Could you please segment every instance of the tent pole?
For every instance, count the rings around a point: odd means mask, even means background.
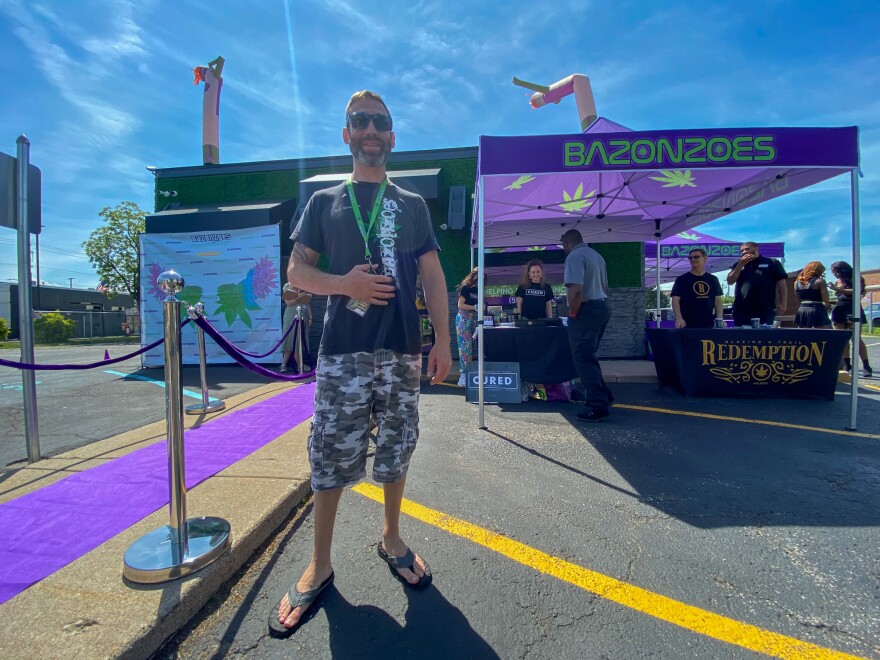
[[[659,287],[660,283],[660,239],[658,235],[656,242],[656,256],[655,277],[656,299],[656,320],[657,324],[655,327],[660,328],[661,312],[660,308],[661,306],[661,296]]]
[[[480,200],[478,218],[478,250],[477,254],[478,270],[477,330],[478,348],[477,354],[478,360],[478,422],[480,429],[486,429],[485,423],[484,404],[484,300],[485,263],[484,206],[483,202],[484,196],[484,176],[479,176],[478,181],[478,199]]]
[[[859,342],[861,334],[861,296],[860,243],[860,222],[859,199],[858,167],[851,171],[851,197],[853,244],[853,313],[853,335],[851,345],[852,354],[851,403],[849,430],[857,430],[858,378],[858,370]]]

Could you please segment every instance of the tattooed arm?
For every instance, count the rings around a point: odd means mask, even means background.
[[[335,275],[323,272],[316,267],[319,253],[297,242],[294,245],[287,271],[288,280],[292,286],[314,294],[325,295],[343,295],[372,304],[387,305],[389,300],[395,296],[395,290],[392,278],[369,273],[369,266],[365,264],[356,266],[345,275]]]

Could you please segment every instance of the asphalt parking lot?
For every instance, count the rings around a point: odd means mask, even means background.
[[[425,592],[405,591],[375,554],[383,517],[379,491],[367,482],[344,494],[334,539],[335,584],[309,616],[308,623],[287,641],[266,635],[266,618],[307,560],[311,549],[312,519],[309,506],[292,518],[158,657],[449,658],[752,658],[759,654],[790,658],[879,657],[880,473],[880,390],[860,393],[860,432],[845,432],[851,399],[842,386],[834,402],[779,399],[686,399],[651,385],[616,385],[616,403],[608,423],[586,425],[576,421],[577,404],[539,402],[486,408],[487,430],[478,430],[476,406],[463,402],[462,390],[448,386],[425,387],[421,407],[421,435],[409,474],[402,527],[404,538],[431,563],[435,584]]]

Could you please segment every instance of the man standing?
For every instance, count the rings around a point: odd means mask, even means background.
[[[596,354],[602,337],[611,315],[606,301],[608,293],[606,265],[601,255],[583,242],[582,234],[575,228],[562,235],[562,245],[566,255],[564,273],[568,307],[568,334],[575,368],[586,392],[585,402],[586,410],[577,415],[579,420],[587,422],[601,421],[608,418],[613,397],[604,380]]]
[[[384,486],[385,518],[378,552],[396,578],[409,588],[426,588],[432,580],[427,562],[413,553],[399,536],[399,519],[407,469],[418,435],[418,406],[421,365],[421,327],[416,304],[416,276],[420,275],[437,341],[430,351],[427,370],[433,384],[444,380],[451,366],[447,290],[429,214],[423,198],[394,186],[386,177],[386,161],[396,141],[389,110],[380,96],[367,90],[354,93],[347,106],[342,136],[353,156],[353,173],[347,182],[313,194],[291,238],[295,243],[287,273],[291,285],[329,298],[317,366],[314,414],[308,444],[314,502],[314,551],[308,566],[269,618],[270,633],[285,636],[291,634],[312,602],[332,583],[331,540],[341,491],[365,477],[371,411],[379,422],[372,478]],[[317,270],[316,263],[320,255],[328,257],[328,273]]]
[[[704,248],[694,248],[689,253],[690,271],[681,275],[675,280],[671,293],[671,301],[675,316],[675,328],[712,328],[716,319],[723,319],[723,292],[719,281],[715,275],[704,272],[708,254]]]
[[[784,313],[787,298],[786,281],[787,276],[781,264],[776,260],[760,256],[758,245],[753,242],[744,242],[741,247],[741,258],[727,276],[726,280],[728,284],[736,284],[733,311],[734,326],[749,325],[752,318],[759,318],[761,324],[772,325],[776,316]]]

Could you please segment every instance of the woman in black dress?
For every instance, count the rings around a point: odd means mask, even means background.
[[[795,325],[800,328],[815,328],[828,329],[832,327],[828,312],[831,307],[828,294],[827,284],[823,277],[825,270],[824,266],[819,260],[808,263],[797,277],[794,287],[800,302],[795,319]]]
[[[832,274],[838,279],[828,287],[837,293],[837,301],[835,306],[832,310],[831,319],[835,329],[852,329],[853,325],[849,320],[849,315],[854,315],[856,304],[853,298],[853,267],[846,262],[838,261],[831,265]],[[859,341],[859,354],[863,367],[863,376],[872,377],[872,370],[870,366],[866,346],[860,336]],[[843,365],[847,372],[852,373],[852,366],[848,343],[844,352]],[[867,320],[864,312],[859,302],[858,307],[861,323],[866,324]],[[865,280],[861,277],[861,290],[863,293],[865,286]]]

